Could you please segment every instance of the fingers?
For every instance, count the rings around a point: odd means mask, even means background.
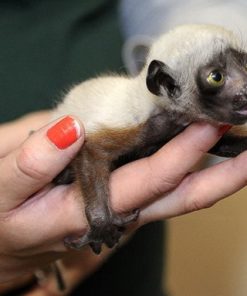
[[[32,200],[26,202],[24,206],[11,211],[7,217],[1,220],[1,228],[0,232],[2,240],[0,246],[1,252],[22,256],[36,254],[48,251],[65,251],[63,240],[66,236],[75,234],[82,235],[86,232],[88,225],[83,209],[82,200],[78,189],[75,184],[68,186],[59,186],[53,187],[49,186],[37,194],[33,196]]]
[[[176,193],[180,195],[184,191],[184,198],[183,196],[184,204],[184,212],[190,212],[209,207],[216,203],[218,201],[226,197],[239,190],[246,185],[247,180],[245,170],[243,170],[243,164],[247,165],[247,159],[246,154],[241,156],[234,159],[229,160],[222,163],[201,171],[192,175],[186,180],[181,188],[181,192],[179,191]],[[240,159],[244,162],[242,163],[239,161]]]
[[[142,213],[140,224],[146,223],[150,221],[163,219],[180,215],[213,206],[217,202],[243,188],[247,183],[246,171],[247,163],[247,151],[235,158],[227,160],[216,165],[198,172],[195,172],[187,176],[177,188],[171,192],[144,209]]]
[[[0,164],[0,206],[1,212],[8,211],[18,206],[33,194],[39,190],[53,179],[72,159],[81,147],[83,140],[83,128],[77,120],[71,117],[65,117],[39,130],[31,135],[18,149],[1,159]]]
[[[156,153],[149,157],[129,164],[115,171],[112,175],[110,186],[111,184],[112,206],[118,211],[127,211],[144,205],[149,203],[162,194],[173,189],[195,165],[210,148],[218,141],[221,136],[219,129],[208,124],[201,124],[197,123],[190,126],[183,132],[173,139]]]
[[[218,201],[234,193],[244,187],[247,183],[247,176],[246,172],[247,164],[247,151],[234,158],[230,159],[191,175],[185,180],[183,185],[181,188],[181,193],[185,194],[184,198],[184,208],[186,212],[190,212],[196,210],[209,207],[216,203]]]

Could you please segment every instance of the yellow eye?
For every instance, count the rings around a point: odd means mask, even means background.
[[[209,74],[207,78],[207,82],[208,82],[210,86],[215,87],[219,87],[223,85],[225,81],[225,77],[224,76],[220,71],[216,70],[213,71]]]

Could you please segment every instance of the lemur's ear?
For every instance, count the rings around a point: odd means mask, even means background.
[[[171,69],[166,65],[162,62],[157,60],[153,60],[150,64],[148,68],[148,71],[146,81],[147,87],[151,93],[152,93],[158,96],[164,95],[164,91],[166,91],[169,97],[178,97],[180,94],[180,89],[175,79]]]

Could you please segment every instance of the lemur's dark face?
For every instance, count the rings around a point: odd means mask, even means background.
[[[241,52],[234,49],[229,49],[215,56],[208,64],[199,68],[195,73],[195,77],[184,83],[190,83],[190,86],[179,85],[179,74],[161,61],[153,60],[148,67],[147,80],[147,86],[150,92],[158,96],[168,96],[174,102],[182,103],[178,99],[182,94],[184,99],[188,100],[188,105],[197,104],[197,110],[208,118],[212,119],[219,122],[228,123],[233,125],[238,124],[244,124],[247,120],[247,53]],[[193,114],[194,118],[202,118],[197,114]],[[188,93],[188,95],[182,93],[184,92]],[[186,71],[185,72],[181,75],[185,75]],[[191,96],[195,96],[193,99]]]
[[[242,124],[247,121],[247,54],[243,52],[239,52],[233,49],[228,49],[228,50],[214,57],[214,59],[207,65],[200,68],[196,76],[196,80],[198,91],[198,99],[202,109],[215,120],[232,124]]]

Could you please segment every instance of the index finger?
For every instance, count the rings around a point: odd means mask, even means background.
[[[2,212],[7,211],[16,207],[22,203],[28,198],[49,183],[72,159],[81,146],[83,141],[82,133],[82,128],[77,120],[68,116],[54,123],[54,122],[34,133],[17,149],[5,157],[0,160],[0,211]],[[64,143],[64,145],[59,144]]]

